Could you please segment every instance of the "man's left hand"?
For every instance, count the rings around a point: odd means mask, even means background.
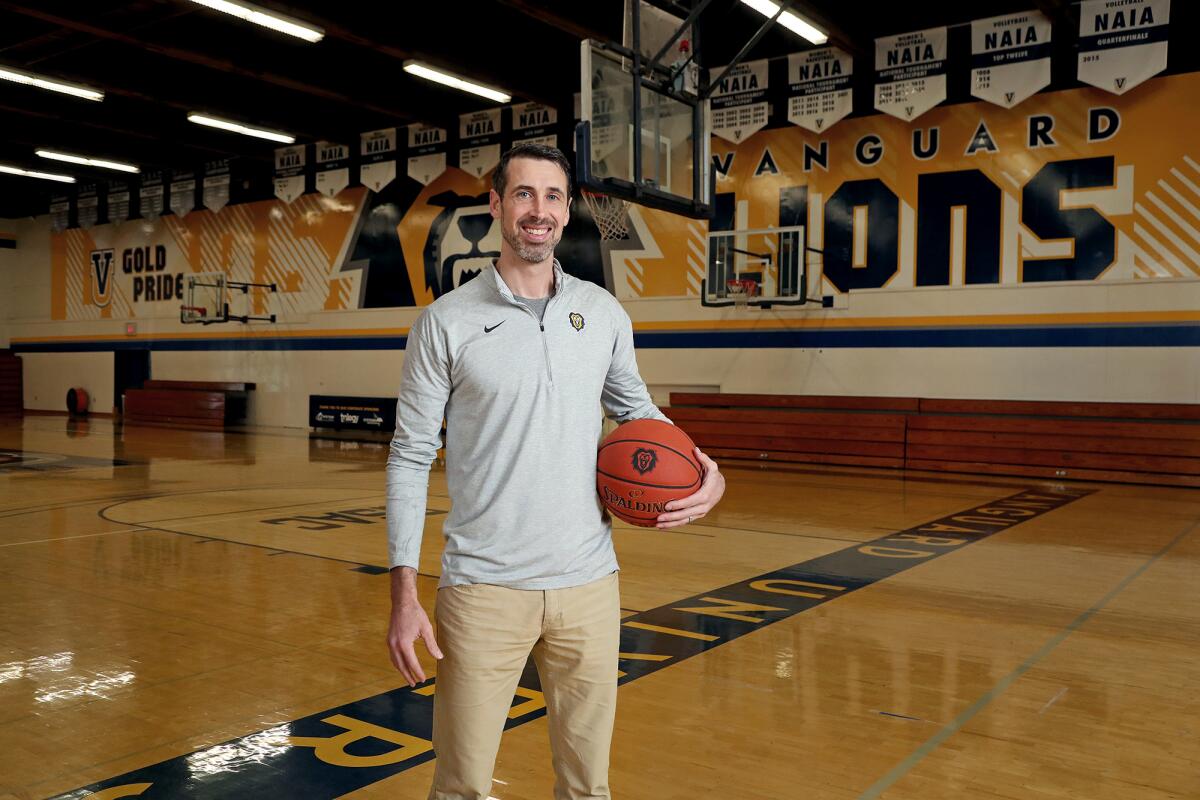
[[[703,517],[716,506],[723,496],[726,483],[715,462],[697,448],[693,451],[705,471],[699,491],[689,496],[669,503],[665,506],[667,512],[658,517],[656,527],[660,529],[667,529],[687,524]]]

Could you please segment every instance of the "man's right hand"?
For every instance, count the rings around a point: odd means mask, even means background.
[[[432,626],[417,597],[416,586],[416,571],[409,567],[398,567],[391,570],[392,609],[387,642],[392,663],[401,673],[410,687],[427,680],[416,653],[415,642],[421,639],[430,654],[437,659],[444,657],[436,641]]]

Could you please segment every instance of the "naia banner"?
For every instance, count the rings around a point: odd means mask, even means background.
[[[946,99],[947,42],[947,28],[941,27],[876,39],[875,60],[876,73],[875,98],[874,106],[878,110],[904,120],[913,120]]]
[[[1080,81],[1117,94],[1122,94],[1166,69],[1169,25],[1170,0],[1087,0],[1080,5],[1080,18],[1078,76]]]
[[[1051,21],[1038,10],[978,20],[971,23],[972,50],[971,95],[1010,109],[1049,84],[1051,79]]]
[[[788,106],[788,120],[794,124],[819,134],[849,114],[853,108],[851,80],[853,69],[853,57],[837,48],[829,47],[811,50],[788,56],[789,93]]]

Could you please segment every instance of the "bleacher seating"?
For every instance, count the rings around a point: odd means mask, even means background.
[[[238,382],[147,380],[142,389],[128,389],[124,394],[124,419],[126,423],[182,426],[219,429],[244,421],[247,407],[247,393],[255,388],[255,384]]]

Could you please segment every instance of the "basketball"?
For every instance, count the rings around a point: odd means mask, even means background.
[[[623,424],[604,439],[599,448],[597,468],[597,488],[602,502],[611,514],[634,525],[653,528],[668,502],[689,496],[699,489],[703,475],[703,469],[694,454],[695,445],[686,433],[674,425],[655,419],[642,419]]]

